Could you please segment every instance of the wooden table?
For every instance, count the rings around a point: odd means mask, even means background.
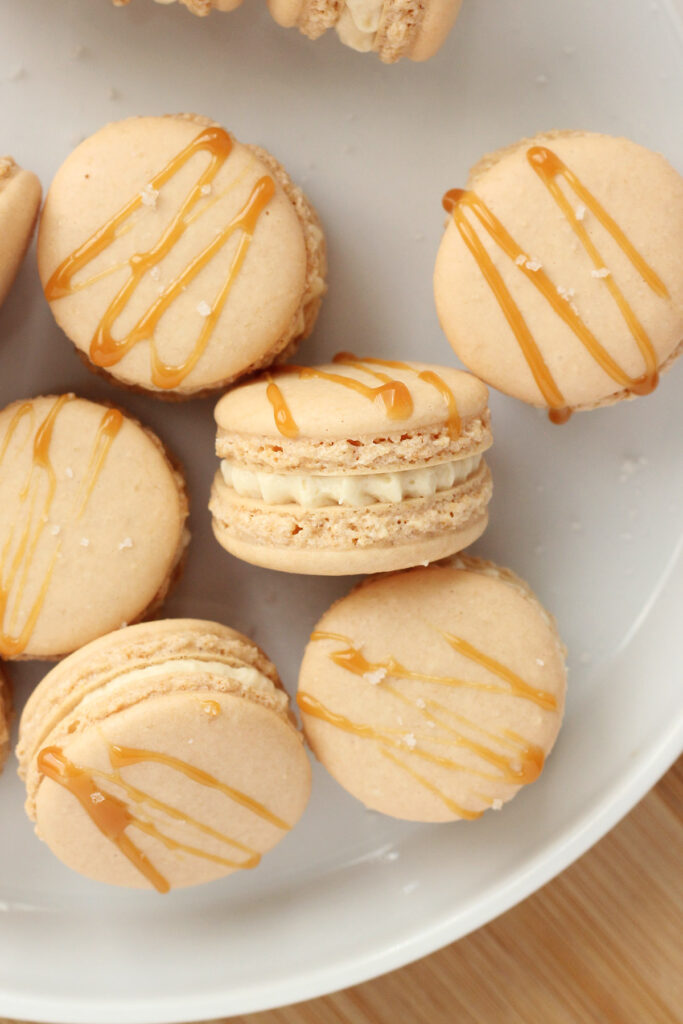
[[[421,961],[379,979],[330,996],[278,1010],[231,1018],[231,1024],[683,1024],[683,759],[620,825],[579,861],[541,891],[488,926]]]

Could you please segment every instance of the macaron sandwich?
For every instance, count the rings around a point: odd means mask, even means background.
[[[10,752],[10,728],[12,716],[12,702],[9,681],[1,664],[0,667],[0,771],[2,771]]]
[[[683,340],[683,179],[662,156],[626,139],[576,131],[546,133],[520,142],[485,157],[472,170],[467,188],[448,191],[443,202],[450,215],[436,261],[434,283],[437,311],[448,340],[466,366],[497,389],[548,411],[553,422],[564,422],[573,411],[591,409],[654,391],[660,373],[668,369],[680,353]]]
[[[554,622],[524,581],[508,570],[480,560],[459,555],[441,564],[367,580],[330,608],[317,624],[306,649],[300,672],[298,700],[307,739],[316,756],[341,785],[368,808],[399,818],[427,822],[479,819],[486,810],[497,809],[538,778],[561,726],[566,688],[565,652]]]
[[[27,249],[33,233],[41,201],[41,187],[38,178],[31,172],[20,168],[10,156],[0,158],[0,304],[1,306],[13,282]]]
[[[21,719],[17,753],[27,792],[26,808],[39,836],[66,865],[88,877],[111,884],[160,891],[207,882],[239,870],[255,868],[263,854],[280,841],[302,815],[310,793],[310,765],[274,665],[249,639],[223,625],[199,620],[179,619],[140,624],[102,637],[65,659],[45,677],[28,700]]]
[[[262,148],[239,143],[217,123],[193,114],[162,117],[136,117],[110,124],[86,140],[66,159],[51,185],[41,218],[38,242],[38,264],[45,295],[58,322],[88,366],[122,385],[173,398],[184,398],[221,388],[240,377],[291,353],[313,327],[325,288],[326,262],[324,237],[315,211],[278,162]]]
[[[288,572],[333,575],[387,571],[440,559],[472,543],[485,529],[492,482],[482,455],[492,443],[486,387],[473,376],[450,368],[340,354],[333,363],[315,367],[287,366],[229,391],[216,405],[216,451],[222,463],[215,477],[210,504],[216,538],[231,553],[248,562]]]

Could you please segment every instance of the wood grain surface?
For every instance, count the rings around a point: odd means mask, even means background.
[[[683,763],[682,759],[620,825],[579,861],[535,895],[480,931],[414,964],[376,980],[333,995],[278,1010],[230,1018],[231,1024],[683,1024]]]

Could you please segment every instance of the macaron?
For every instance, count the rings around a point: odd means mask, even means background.
[[[539,776],[562,722],[566,682],[565,653],[554,622],[527,585],[510,571],[478,559],[458,555],[446,563],[370,579],[332,606],[318,623],[305,651],[299,678],[298,702],[306,736],[314,753],[336,780],[366,807],[397,818],[428,822],[479,819],[487,809],[498,809]]]
[[[440,559],[472,543],[486,528],[492,480],[482,454],[492,444],[486,386],[462,371],[414,362],[357,357],[341,353],[332,364],[313,367],[287,366],[228,392],[216,405],[217,453],[222,463],[215,477],[210,503],[215,537],[224,548],[244,561],[282,571],[319,575],[339,575],[393,570]]]
[[[683,179],[663,157],[627,139],[579,131],[543,133],[487,156],[473,168],[466,190],[453,189],[443,199],[450,216],[435,262],[434,291],[439,318],[450,343],[464,364],[494,388],[548,411],[553,422],[564,422],[573,411],[591,409],[654,391],[660,373],[669,368],[681,350],[683,335]]]
[[[39,226],[38,259],[41,281],[55,318],[88,366],[122,385],[173,398],[185,398],[209,392],[289,354],[312,329],[325,288],[326,260],[323,234],[315,211],[281,166],[265,149],[241,144],[215,122],[192,114],[161,117],[135,117],[108,125],[83,142],[64,162],[50,187]]]
[[[6,762],[10,752],[10,729],[12,717],[12,702],[9,681],[3,667],[0,664],[0,773]]]
[[[426,0],[418,4],[408,4],[400,0],[306,0],[268,0],[271,13],[276,22],[285,27],[298,27],[302,33],[313,39],[317,38],[333,25],[342,43],[360,52],[375,52],[384,63],[393,63],[404,57],[416,61],[423,61],[434,55],[444,42],[457,17],[462,0]]]
[[[20,168],[11,157],[0,157],[0,306],[6,297],[13,282],[27,249],[33,233],[41,201],[41,186],[37,177],[31,172]]]
[[[105,633],[150,615],[160,604],[177,573],[189,537],[185,525],[188,509],[183,477],[156,435],[117,409],[67,394],[18,401],[0,411],[0,655],[7,658],[59,658]]]
[[[241,4],[242,0],[154,0],[160,4],[169,5],[176,2],[180,2],[192,13],[198,16],[206,16],[214,9],[221,11],[230,11],[235,9]],[[129,4],[131,0],[112,0],[114,6],[123,7]]]
[[[101,638],[73,654],[48,673],[31,696],[21,718],[17,753],[27,792],[26,812],[36,825],[36,833],[66,865],[89,878],[119,886],[161,891],[208,882],[238,870],[255,868],[263,854],[282,840],[304,811],[310,792],[310,765],[275,667],[256,645],[236,631],[216,623],[190,619],[176,619],[136,625]]]

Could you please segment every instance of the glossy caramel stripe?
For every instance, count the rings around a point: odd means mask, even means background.
[[[24,651],[31,637],[44,602],[61,546],[61,541],[57,541],[45,576],[22,629],[15,636],[18,616],[36,550],[48,522],[56,487],[56,477],[49,454],[54,427],[60,412],[66,404],[74,399],[73,393],[57,397],[35,435],[31,467],[19,496],[22,504],[28,502],[28,512],[24,528],[11,559],[10,554],[15,533],[13,525],[0,555],[0,622],[4,623],[0,637],[0,653],[6,656],[16,656]],[[123,415],[117,410],[107,410],[104,414],[96,435],[90,459],[76,505],[76,518],[80,518],[86,507],[101,472],[114,439],[123,424]],[[0,465],[21,420],[33,410],[32,403],[22,403],[9,425],[0,448]],[[35,475],[37,470],[41,470],[47,475],[47,491],[41,507],[37,510],[39,484]],[[10,597],[16,586],[16,591],[9,621],[5,626]]]
[[[504,687],[493,684],[479,683],[457,677],[443,676],[435,676],[407,669],[392,657],[376,663],[368,661],[360,651],[354,647],[350,639],[342,635],[323,631],[315,631],[310,638],[311,642],[328,639],[338,641],[345,645],[344,649],[330,654],[330,658],[334,663],[358,676],[384,669],[388,674],[397,678],[409,679],[456,687],[463,687],[522,697],[535,703],[547,710],[554,710],[558,707],[556,699],[552,694],[533,688],[518,676],[492,659],[488,659],[491,665],[479,661],[508,684]],[[471,660],[479,660],[474,657],[476,651],[483,660],[488,657],[465,642],[449,634],[442,633],[448,643]]]
[[[202,188],[211,184],[230,154],[233,145],[229,133],[213,125],[203,130],[150,181],[151,188],[158,191],[181,170],[197,152],[208,152],[210,160],[156,244],[148,252],[134,254],[128,262],[130,275],[108,307],[91,341],[89,358],[96,366],[109,367],[117,364],[131,348],[143,341],[150,342],[152,383],[163,390],[177,387],[192,370],[204,352],[247,254],[259,217],[274,195],[276,185],[268,175],[260,178],[238,214],[188,265],[159,295],[126,336],[117,340],[112,333],[117,320],[130,301],[147,272],[163,260],[178,242],[188,227],[193,210],[203,198]],[[225,245],[237,230],[242,234],[228,273],[188,357],[178,365],[165,364],[157,350],[154,333],[162,317],[187,286]],[[142,195],[138,194],[62,263],[47,282],[45,293],[49,302],[74,293],[73,277],[113,243],[126,221],[142,206]]]
[[[253,868],[261,860],[257,851],[193,818],[125,781],[119,772],[123,767],[146,762],[160,763],[207,787],[216,789],[253,813],[279,828],[288,830],[289,826],[261,804],[198,768],[171,756],[156,752],[108,744],[112,773],[82,767],[71,762],[59,747],[47,747],[40,751],[37,758],[38,770],[74,795],[99,831],[114,843],[139,872],[160,892],[169,891],[169,883],[157,870],[146,855],[125,834],[127,828],[134,827],[156,839],[169,849],[176,850],[235,869]],[[163,832],[152,822],[134,815],[127,803],[112,794],[101,790],[95,780],[98,776],[123,789],[132,801],[145,804],[246,853],[247,859],[240,862],[213,854],[177,840]]]
[[[444,802],[447,807],[461,818],[468,820],[475,820],[481,817],[483,813],[482,811],[474,811],[465,808],[454,801],[442,790],[416,770],[399,759],[386,750],[382,750],[382,754],[402,770],[410,775],[424,788],[431,792]]]
[[[489,235],[512,261],[520,260],[519,269],[541,293],[556,313],[570,328],[599,366],[619,385],[636,394],[648,394],[657,384],[657,357],[651,342],[632,308],[610,274],[602,279],[613,297],[642,354],[645,364],[645,375],[631,378],[610,355],[571,307],[559,294],[543,269],[532,271],[522,262],[527,256],[484,202],[475,193],[454,189],[444,195],[443,206],[450,212],[461,235],[493,292],[515,336],[555,422],[562,422],[570,417],[566,403],[516,303],[464,211],[469,208]],[[639,274],[655,294],[667,298],[668,293],[662,281],[632,245],[624,233],[599,202],[557,155],[546,147],[533,147],[526,152],[528,160],[567,219],[597,270],[605,266],[603,259],[557,183],[557,178],[561,176],[614,239]]]
[[[421,371],[416,369],[407,362],[366,357],[359,358],[350,353],[341,352],[333,357],[333,362],[351,366],[382,379],[389,380],[389,376],[370,369],[367,364],[383,366],[388,368],[399,369],[415,375],[419,379],[435,388],[445,400],[448,412],[447,425],[451,437],[458,438],[461,432],[461,422],[455,397],[451,389],[442,377],[432,370]]]

